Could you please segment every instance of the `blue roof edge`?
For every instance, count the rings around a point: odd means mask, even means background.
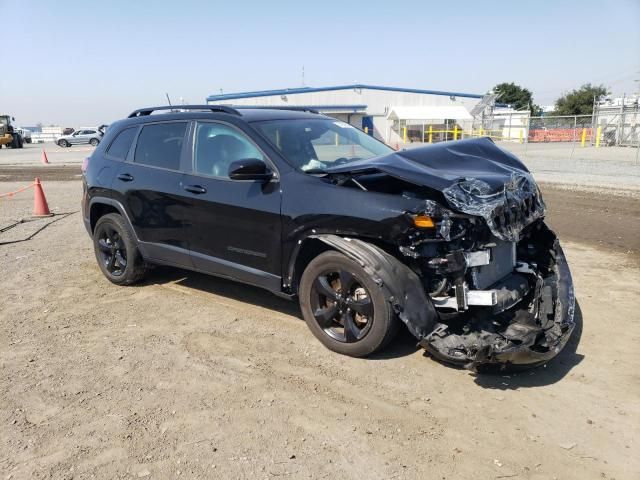
[[[337,109],[344,110],[365,110],[368,106],[364,104],[348,104],[342,105],[328,104],[308,104],[306,105],[291,105],[290,108],[302,109],[306,108],[310,109],[321,110]],[[259,105],[247,105],[241,104],[235,105],[231,103],[225,105],[234,108],[250,109],[252,108],[261,109],[265,109],[274,108],[272,109],[286,108],[288,105],[275,105],[271,106]]]
[[[347,85],[323,87],[305,87],[281,89],[256,91],[214,95],[207,97],[206,101],[216,101],[269,96],[308,93],[339,90],[356,89],[364,89],[373,90],[392,91],[423,94],[472,98],[481,98],[485,95],[467,93],[407,88],[358,84]]]

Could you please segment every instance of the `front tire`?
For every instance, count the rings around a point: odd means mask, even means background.
[[[105,277],[113,283],[119,285],[130,285],[138,282],[144,277],[146,266],[137,246],[134,236],[125,220],[120,214],[110,213],[100,218],[95,225],[93,236],[94,250],[98,264]]]
[[[59,142],[58,140],[58,145],[63,148],[70,146],[70,144],[65,140],[60,140]]]
[[[365,357],[383,348],[393,339],[398,329],[398,321],[385,292],[369,275],[361,266],[346,256],[336,251],[328,251],[321,254],[311,261],[305,270],[300,281],[299,292],[300,306],[307,325],[318,340],[331,350],[346,355],[356,357]]]

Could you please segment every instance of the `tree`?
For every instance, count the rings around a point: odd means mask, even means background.
[[[530,109],[533,115],[534,108],[531,91],[512,82],[508,83],[504,82],[497,85],[492,90],[498,95],[496,101],[499,103],[507,104],[518,110]]]
[[[582,85],[579,89],[575,89],[561,97],[555,102],[555,114],[560,115],[591,115],[593,111],[594,98],[597,99],[610,93],[604,85],[594,86],[589,83]]]

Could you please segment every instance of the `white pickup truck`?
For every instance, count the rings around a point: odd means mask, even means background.
[[[32,138],[31,131],[27,129],[20,127],[19,126],[16,130],[20,133],[25,143],[32,143]]]

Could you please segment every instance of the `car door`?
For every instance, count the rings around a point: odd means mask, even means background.
[[[122,163],[112,184],[115,199],[123,206],[130,220],[144,256],[155,261],[172,265],[192,267],[188,249],[187,234],[190,198],[185,198],[187,193],[182,187],[185,166],[187,161],[186,144],[190,122],[186,121],[166,121],[144,124],[137,135],[134,148],[129,152],[127,161]]]
[[[81,143],[81,140],[84,133],[84,130],[78,130],[68,137],[67,140],[70,144],[77,144]]]
[[[98,133],[94,130],[85,130],[81,140],[83,144],[87,144],[90,143],[91,139],[96,137]]]
[[[236,279],[279,292],[281,286],[281,221],[280,217],[281,197],[280,187],[274,167],[257,145],[240,129],[230,124],[218,121],[197,121],[192,130],[192,172],[185,175],[184,187],[189,194],[190,214],[190,225],[188,239],[193,264],[199,270]],[[275,173],[271,181],[231,180],[228,174],[230,163],[249,158],[258,159],[266,164]]]

